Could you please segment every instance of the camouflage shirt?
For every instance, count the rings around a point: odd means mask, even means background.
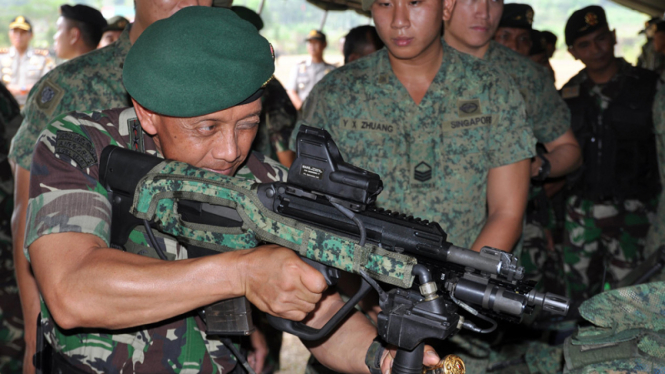
[[[653,108],[653,116],[654,130],[656,137],[657,155],[658,159],[661,185],[665,187],[665,87],[662,87],[655,96]],[[662,197],[665,192],[665,188],[661,193],[657,214],[648,234],[645,252],[645,256],[648,256],[658,249],[660,246],[665,245],[665,198]]]
[[[460,53],[443,43],[444,55],[440,69],[420,104],[416,105],[391,68],[388,53],[385,49],[331,72],[319,82],[304,105],[304,123],[327,129],[337,143],[346,161],[379,174],[384,182],[384,190],[378,200],[378,205],[384,208],[409,213],[421,218],[439,222],[449,236],[448,240],[459,246],[470,246],[479,234],[486,220],[486,194],[488,173],[490,169],[532,157],[535,149],[535,139],[525,119],[524,101],[511,82],[483,61]],[[292,135],[292,150],[294,147],[296,130]]]
[[[24,109],[25,118],[18,132],[12,141],[9,158],[25,169],[30,170],[33,148],[38,137],[55,116],[66,112],[131,106],[131,101],[122,84],[122,68],[125,57],[131,46],[128,27],[123,32],[117,41],[104,48],[90,52],[58,66],[47,74],[35,85],[31,91]]]
[[[272,79],[266,86],[265,90],[262,97],[262,108],[259,129],[255,140],[252,146],[253,150],[277,160],[277,153],[288,150],[288,142],[292,131],[295,126],[297,119],[297,112],[281,83],[276,79]]]
[[[570,127],[571,116],[568,107],[559,94],[547,71],[530,60],[492,40],[485,55],[484,60],[511,76],[525,101],[526,107],[527,120],[533,127],[533,132],[538,142],[545,144],[555,140],[564,134]]]
[[[31,174],[30,196],[26,232],[26,248],[38,238],[52,233],[71,232],[89,233],[98,236],[108,244],[110,239],[111,207],[105,190],[98,180],[100,155],[106,145],[128,147],[131,143],[127,122],[137,117],[133,108],[118,108],[99,112],[75,112],[57,117],[41,135],[35,148]],[[160,323],[125,330],[115,333],[111,331],[97,332],[65,331],[54,324],[47,307],[42,300],[42,312],[47,341],[73,364],[87,372],[100,373],[122,372],[127,373],[181,373],[185,372],[226,373],[234,367],[235,359],[220,341],[206,338],[202,321],[192,313]],[[255,180],[271,182],[286,179],[286,169],[254,152],[237,175]],[[167,255],[177,260],[187,258],[187,250],[161,235],[159,240],[166,249]],[[135,244],[145,246],[148,241],[142,229],[136,229],[128,239]],[[159,155],[152,137],[144,136],[146,153]]]

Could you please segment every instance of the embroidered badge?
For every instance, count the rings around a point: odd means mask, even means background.
[[[55,96],[55,92],[50,86],[46,86],[42,91],[41,96],[41,103],[44,104],[52,100]]]
[[[56,135],[55,154],[60,157],[64,156],[75,162],[79,168],[84,169],[96,164],[98,160],[96,154],[93,144],[88,138],[80,134],[68,131],[57,131]]]
[[[590,26],[594,26],[598,24],[598,17],[595,13],[591,12],[590,12],[585,15],[585,20],[586,24]]]
[[[527,20],[528,23],[532,25],[534,20],[534,14],[533,10],[527,10],[526,16]]]
[[[480,102],[478,98],[473,100],[457,100],[458,114],[459,117],[467,117],[479,114],[481,113]]]
[[[431,179],[432,177],[432,169],[430,165],[424,162],[420,162],[414,169],[414,179],[421,182],[425,182]]]

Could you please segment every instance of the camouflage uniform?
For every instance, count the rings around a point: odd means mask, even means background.
[[[547,71],[527,58],[522,56],[492,40],[483,59],[512,77],[526,104],[527,121],[533,126],[534,135],[539,143],[545,144],[555,140],[562,136],[570,127],[570,112],[567,106],[558,93]],[[542,279],[546,268],[550,270],[563,266],[557,263],[555,254],[548,250],[546,244],[545,229],[549,223],[549,207],[547,197],[541,198],[545,194],[541,187],[532,185],[523,234],[523,246],[520,252],[514,254],[520,257],[521,266],[525,267],[527,279],[538,281]],[[556,282],[556,271],[547,271],[555,277],[548,277],[547,283]],[[546,263],[554,266],[545,266]]]
[[[19,105],[6,88],[0,84],[0,218],[0,373],[22,373],[24,344],[23,333],[23,322],[20,301],[15,276],[10,223],[13,206],[13,180],[7,157],[10,139],[15,133],[22,118],[19,111]]]
[[[122,84],[122,68],[125,57],[131,46],[128,27],[121,35],[117,41],[104,48],[96,50],[62,64],[44,76],[32,89],[23,113],[25,118],[18,132],[12,141],[9,157],[24,169],[30,170],[33,148],[38,137],[55,116],[72,111],[110,108],[131,106],[131,101]]]
[[[563,349],[565,362],[564,373],[574,374],[599,373],[640,373],[659,374],[665,372],[665,307],[665,282],[654,282],[605,292],[590,299],[583,303],[579,310],[581,315],[595,326],[582,328],[574,335],[566,340]]]
[[[444,55],[441,67],[420,105],[416,105],[393,72],[385,49],[335,70],[322,79],[312,91],[304,106],[304,123],[328,129],[347,162],[380,174],[384,182],[384,189],[378,199],[379,206],[439,222],[448,235],[448,240],[459,246],[470,246],[479,234],[486,220],[486,188],[489,169],[516,162],[534,156],[535,140],[525,118],[524,101],[509,81],[483,61],[460,53],[443,43]],[[295,134],[290,147],[295,150]]]
[[[654,130],[655,130],[658,154],[658,159],[660,170],[661,185],[665,185],[665,88],[661,88],[654,99],[653,112]],[[661,192],[661,197],[659,203],[656,216],[647,236],[645,250],[645,257],[648,257],[660,247],[665,245],[665,198],[663,198]]]
[[[55,232],[78,232],[96,235],[109,244],[111,208],[104,189],[97,180],[100,154],[105,146],[110,144],[128,147],[131,143],[127,122],[136,117],[133,108],[119,108],[99,112],[73,113],[56,118],[40,137],[36,146],[32,170],[40,170],[31,174],[31,198],[29,203],[26,233],[26,248],[39,237]],[[182,373],[187,372],[226,373],[233,369],[236,363],[230,352],[220,341],[206,338],[203,322],[192,313],[160,323],[125,330],[115,333],[108,331],[99,333],[61,330],[53,321],[42,299],[42,321],[47,341],[73,365],[87,372],[96,373],[122,372],[137,373]],[[237,175],[259,181],[285,180],[286,169],[254,152],[249,158],[247,164]],[[159,240],[166,249],[167,255],[177,260],[188,258],[185,248],[161,234]],[[147,246],[148,240],[142,229],[131,232],[129,239],[132,245]],[[152,138],[145,136],[144,141],[146,153],[159,155]]]
[[[635,134],[624,134],[628,132],[651,134],[653,130],[645,127],[647,122],[651,123],[651,102],[640,103],[639,115],[650,118],[641,122],[635,118],[630,118],[638,128],[622,130],[613,122],[601,123],[605,112],[621,105],[616,98],[630,88],[623,86],[645,81],[655,84],[658,78],[655,74],[632,66],[623,59],[617,59],[619,71],[611,81],[601,86],[593,83],[584,70],[570,80],[562,90],[562,97],[570,103],[581,98],[589,97],[599,113],[599,120],[586,113],[573,113],[573,130],[582,147],[585,164],[573,178],[572,191],[566,202],[566,210],[563,255],[566,286],[569,298],[584,300],[615,284],[646,258],[644,252],[645,240],[656,208],[659,185],[656,174],[651,175],[651,169],[643,175],[633,176],[615,175],[612,182],[596,183],[588,177],[605,166],[599,162],[602,157],[590,155],[586,150],[603,141],[595,139],[608,134],[616,134],[617,143],[632,144]],[[623,164],[639,158],[639,164],[655,163],[655,155],[651,155],[650,147],[655,147],[644,139],[630,154],[624,149],[614,157],[609,143],[603,146],[604,162],[612,157]],[[628,193],[613,189],[622,182],[635,189],[643,188],[650,197],[628,197],[616,195]],[[620,170],[616,165],[616,172],[630,172],[627,165]],[[603,190],[602,196],[598,192],[599,188]]]
[[[262,110],[260,118],[260,125],[259,130],[252,146],[252,150],[259,152],[273,159],[277,159],[277,153],[288,150],[288,144],[291,133],[297,121],[297,112],[284,88],[277,79],[273,79],[266,85],[262,100]]]

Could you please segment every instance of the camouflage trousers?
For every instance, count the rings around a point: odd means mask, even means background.
[[[22,369],[24,348],[22,311],[15,277],[13,255],[11,241],[0,233],[0,373],[4,374],[21,373]]]
[[[565,284],[563,281],[563,261],[561,257],[561,253],[550,247],[552,246],[547,230],[541,223],[527,219],[523,231],[523,247],[518,256],[520,262],[520,266],[524,266],[526,279],[538,282],[536,288],[541,292],[551,292],[561,294],[565,294]]]
[[[563,251],[564,268],[567,296],[577,300],[585,300],[613,286],[646,258],[644,252],[645,241],[656,207],[656,198],[646,203],[636,200],[627,200],[620,202],[605,202],[599,203],[584,199],[573,195],[566,201],[566,216]]]

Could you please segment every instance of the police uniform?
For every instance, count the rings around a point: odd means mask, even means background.
[[[6,86],[11,85],[21,90],[22,94],[15,96],[21,106],[25,104],[28,92],[37,81],[46,73],[56,66],[54,59],[50,57],[47,50],[29,47],[23,55],[19,54],[15,47],[0,49],[0,67],[2,75],[2,81]],[[19,16],[10,24],[10,28],[20,28],[31,32],[31,25],[24,17]]]
[[[154,23],[145,30],[125,60],[123,80],[128,91],[143,106],[160,114],[184,117],[215,112],[257,96],[261,86],[273,74],[274,64],[268,42],[228,10],[203,7],[187,7],[165,20]],[[34,165],[39,165],[39,171],[31,173],[31,190],[26,231],[26,248],[38,238],[52,233],[77,232],[95,235],[110,244],[111,205],[98,179],[100,155],[105,146],[112,144],[128,148],[138,147],[147,153],[161,156],[152,137],[142,135],[133,108],[117,108],[103,111],[75,112],[61,115],[52,121],[39,138],[34,151]],[[54,323],[48,306],[42,298],[42,320],[46,339],[53,348],[58,365],[87,373],[111,372],[154,373],[172,372],[227,373],[235,368],[236,360],[218,338],[206,335],[204,323],[192,312],[150,325],[116,331],[88,329],[72,331],[64,331]],[[248,156],[248,164],[235,175],[248,179],[265,182],[286,179],[286,169],[258,154]],[[196,28],[198,32],[213,34],[235,32],[239,37],[232,40],[236,45],[206,38],[195,46],[189,46],[191,39],[178,36]],[[188,258],[186,249],[170,238],[158,234],[158,241],[166,250],[168,257],[178,260]],[[160,86],[161,91],[155,89],[154,80],[156,76],[192,83],[182,96],[171,94],[178,87]],[[192,48],[165,64],[154,64],[165,59],[153,50],[166,51],[165,43],[174,48]],[[148,241],[144,231],[136,229],[130,236],[127,248],[146,248]],[[224,238],[231,248],[241,248],[240,239]],[[190,68],[198,63],[199,71],[208,72],[192,76]],[[244,76],[239,77],[227,72],[243,67]],[[220,76],[229,78],[220,81],[215,65],[227,70]],[[217,51],[206,59],[199,59],[202,51]],[[234,86],[233,91],[225,92],[219,86]],[[52,224],[54,218],[60,223]]]
[[[124,60],[131,46],[129,38],[129,28],[127,28],[116,42],[106,48],[93,51],[60,65],[46,75],[36,84],[29,97],[23,112],[25,118],[12,142],[9,157],[24,169],[30,170],[34,145],[39,135],[55,116],[65,112],[86,110],[92,108],[109,108],[130,106],[131,102],[122,82],[122,68]]]
[[[292,69],[289,80],[287,81],[286,90],[295,90],[300,99],[304,102],[315,85],[327,74],[336,68],[334,65],[325,62],[317,63],[313,63],[308,57],[308,59],[299,63]],[[309,35],[307,40],[314,39],[326,41],[324,34],[316,30],[312,30]]]
[[[458,52],[443,42],[444,57],[440,69],[419,106],[415,105],[410,95],[394,74],[385,49],[331,72],[313,90],[304,107],[302,123],[327,129],[337,143],[346,161],[379,174],[384,181],[384,189],[377,202],[378,206],[438,222],[448,234],[448,240],[456,245],[470,247],[486,222],[486,199],[487,177],[489,169],[521,161],[534,155],[535,143],[532,131],[525,118],[524,101],[510,81],[483,61]],[[296,139],[292,134],[291,149]]]
[[[563,254],[568,292],[574,299],[583,300],[614,284],[645,259],[644,243],[660,190],[652,109],[659,79],[654,72],[632,66],[623,59],[616,59],[619,70],[610,81],[602,85],[595,84],[584,69],[564,86],[561,93],[572,112],[572,129],[581,147],[584,161],[583,167],[571,176],[570,195],[566,203],[566,218]],[[576,11],[570,18],[566,27],[566,39],[569,46],[578,38],[608,25],[602,7],[592,6]]]

